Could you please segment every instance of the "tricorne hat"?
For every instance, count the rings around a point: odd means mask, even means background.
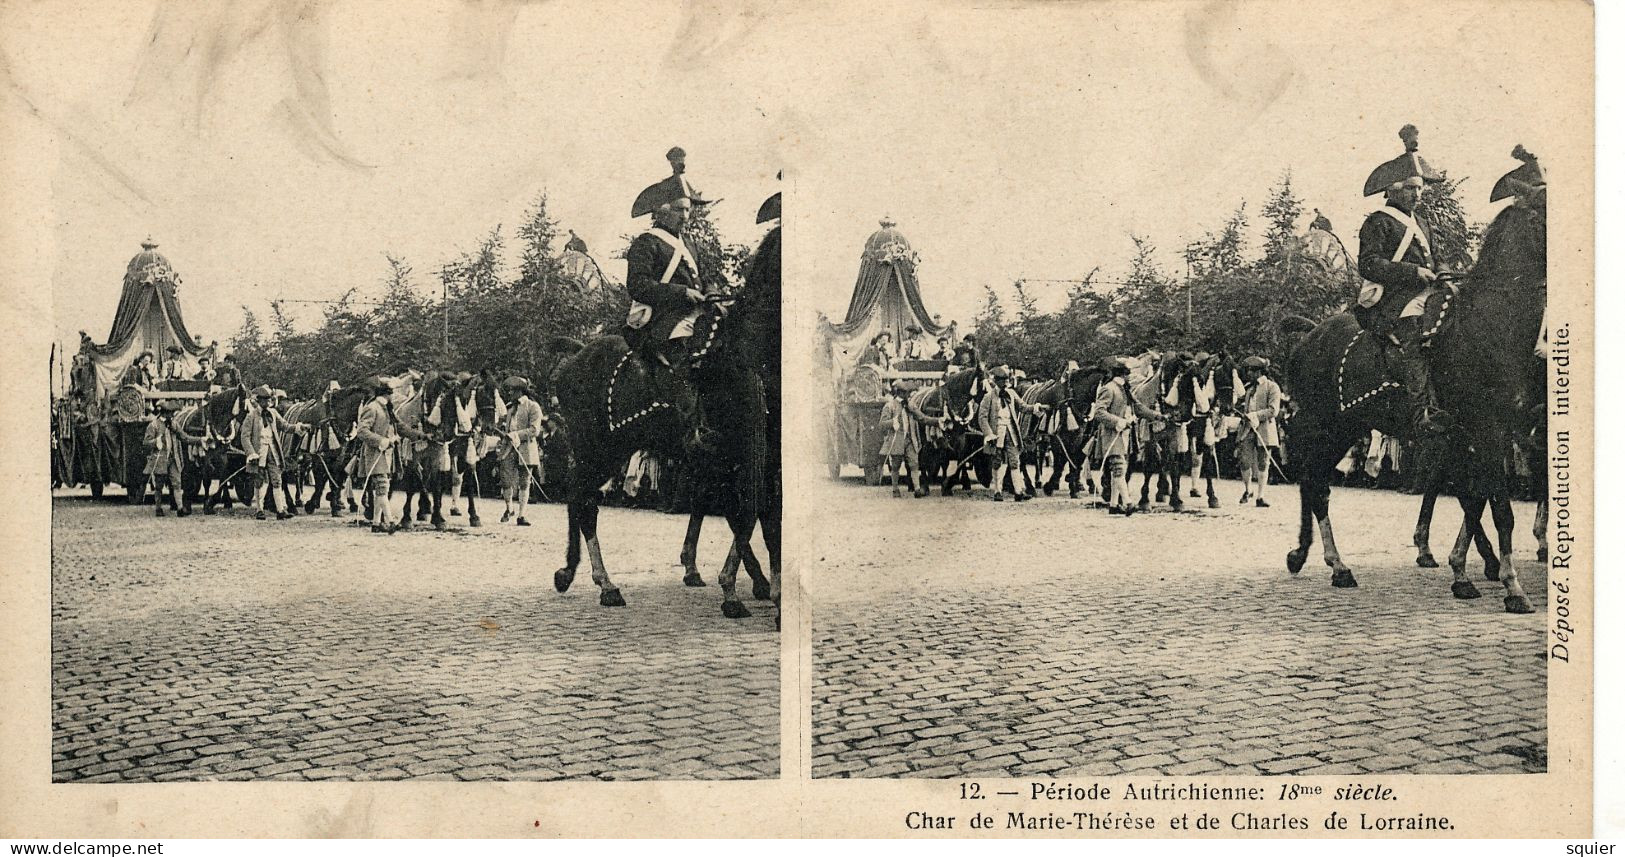
[[[1256,355],[1248,357],[1241,361],[1240,368],[1262,370],[1267,368],[1269,364],[1269,360]]]
[[[776,192],[765,200],[759,208],[756,218],[756,224],[766,223],[771,220],[780,219],[782,215],[782,192]]]
[[[990,373],[995,378],[1009,378],[1011,373],[1007,367],[1001,365],[993,368]]]
[[[254,389],[252,394],[256,399],[263,398],[269,398],[273,396],[273,390],[267,384],[262,384]]]
[[[1365,182],[1363,196],[1369,196],[1387,191],[1391,187],[1402,184],[1414,179],[1418,182],[1435,183],[1442,181],[1444,177],[1435,170],[1418,154],[1419,144],[1419,133],[1415,126],[1407,124],[1400,130],[1399,135],[1404,142],[1405,153],[1382,164],[1372,171]]]
[[[1491,190],[1490,201],[1495,202],[1505,198],[1530,196],[1535,191],[1545,186],[1544,174],[1535,155],[1529,152],[1520,143],[1513,150],[1510,156],[1524,163],[1499,179]]]

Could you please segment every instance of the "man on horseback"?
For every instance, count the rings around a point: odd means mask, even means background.
[[[685,446],[702,447],[702,419],[698,411],[698,401],[689,379],[689,343],[704,302],[697,259],[683,233],[695,205],[704,203],[685,181],[671,181],[682,174],[675,171],[673,176],[644,190],[631,210],[634,218],[653,213],[654,226],[635,238],[627,252],[628,273],[627,290],[632,301],[625,336],[632,349],[643,357],[663,394],[673,402],[689,431],[685,436]],[[679,157],[673,161],[675,170],[681,159],[681,150],[673,150]]]
[[[1364,185],[1364,195],[1385,194],[1385,205],[1368,215],[1360,231],[1358,268],[1365,281],[1361,288],[1354,314],[1363,328],[1398,350],[1399,372],[1411,401],[1411,424],[1417,432],[1439,432],[1448,426],[1449,418],[1438,406],[1431,383],[1430,368],[1424,348],[1424,316],[1428,298],[1433,295],[1438,274],[1431,247],[1431,233],[1424,220],[1416,215],[1425,183],[1443,180],[1417,153],[1419,136],[1415,127],[1407,124],[1399,133],[1407,152],[1375,168]]]

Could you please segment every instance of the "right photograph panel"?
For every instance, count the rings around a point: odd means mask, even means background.
[[[811,772],[814,779],[1188,775],[1542,774],[1548,771],[1548,460],[1547,193],[1589,167],[1587,141],[1565,125],[1561,105],[1589,92],[1589,79],[1556,80],[1541,68],[1568,40],[1513,5],[1487,4],[1418,40],[1387,7],[1323,14],[1274,6],[1088,6],[996,15],[963,10],[894,21],[922,38],[881,48],[886,26],[853,33],[852,100],[887,104],[809,142],[816,167],[798,177],[797,293],[806,323],[785,342],[805,357],[800,498],[814,543],[802,576],[811,608]]]

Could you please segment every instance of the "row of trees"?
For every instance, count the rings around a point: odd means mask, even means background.
[[[407,260],[387,253],[381,301],[362,301],[355,286],[326,307],[315,329],[298,330],[279,303],[272,303],[267,322],[245,305],[242,325],[229,347],[248,380],[283,387],[296,399],[317,396],[331,378],[344,383],[407,366],[422,369],[449,368],[472,371],[488,366],[544,384],[556,360],[547,346],[558,337],[581,339],[621,328],[629,304],[624,285],[606,277],[600,286],[572,272],[555,248],[561,236],[560,224],[548,214],[546,194],[539,197],[513,234],[519,259],[511,266],[509,239],[498,225],[471,251],[457,255],[437,269],[433,294],[419,288],[419,274]],[[711,289],[734,287],[740,280],[749,247],[726,244],[710,220],[698,212],[686,230]],[[612,257],[624,258],[625,245]]]
[[[990,286],[974,324],[983,359],[1051,376],[1070,359],[1090,362],[1106,355],[1171,349],[1283,358],[1294,335],[1281,331],[1281,322],[1290,315],[1318,321],[1343,309],[1355,298],[1359,280],[1352,257],[1346,264],[1334,238],[1317,239],[1335,249],[1328,258],[1298,231],[1305,212],[1288,172],[1275,187],[1262,210],[1264,231],[1261,252],[1249,252],[1250,221],[1245,201],[1217,228],[1185,247],[1183,273],[1167,271],[1159,260],[1158,249],[1144,236],[1131,236],[1136,251],[1122,280],[1104,284],[1092,272],[1070,288],[1065,306],[1057,312],[1041,313],[1024,282],[1016,281],[1009,303]],[[1470,268],[1482,228],[1468,222],[1460,203],[1459,182],[1446,178],[1425,188],[1421,211],[1433,233],[1433,249],[1441,267],[1457,270]]]

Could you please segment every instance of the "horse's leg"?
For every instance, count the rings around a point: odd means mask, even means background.
[[[769,579],[764,573],[760,562],[748,540],[738,543],[741,562],[752,582],[752,595],[755,600],[763,601],[771,598],[771,587]]]
[[[477,510],[478,486],[478,461],[463,466],[467,468],[463,483],[466,487],[469,513],[468,523],[471,528],[478,528],[482,526],[482,522]],[[467,476],[473,476],[473,484],[469,486]]]
[[[1548,515],[1548,499],[1544,491],[1536,504],[1533,532],[1538,544],[1537,561],[1544,565],[1549,558],[1547,539]]]
[[[684,569],[683,583],[690,587],[702,587],[706,585],[697,568],[697,547],[704,521],[704,514],[696,509],[690,515],[680,556],[680,562]]]
[[[1050,448],[1052,453],[1053,465],[1050,476],[1042,485],[1042,489],[1045,496],[1052,496],[1059,486],[1063,473],[1064,456],[1057,447],[1059,435],[1048,435]]]
[[[727,518],[733,537],[728,556],[719,575],[719,584],[723,592],[722,612],[725,617],[735,619],[748,617],[751,613],[739,600],[736,590],[737,571],[744,555],[749,551],[749,540],[754,532],[756,521],[754,510],[732,512]]]
[[[1493,581],[1499,579],[1500,562],[1492,545],[1485,531],[1481,519],[1474,521],[1473,543],[1485,564],[1484,573],[1486,579]]]
[[[613,584],[602,557],[597,531],[598,504],[595,499],[583,507],[580,517],[581,533],[585,541],[589,559],[592,567],[592,579],[600,588],[600,605],[606,607],[622,607],[626,603],[618,588]]]
[[[1142,486],[1138,503],[1138,508],[1143,511],[1150,509],[1150,487],[1152,475],[1148,467],[1143,472]]]
[[[1317,472],[1313,479],[1311,489],[1313,493],[1315,517],[1318,519],[1325,563],[1333,569],[1332,586],[1339,588],[1352,588],[1358,585],[1353,573],[1343,562],[1336,546],[1332,523],[1329,512],[1329,502],[1330,488],[1329,481],[1323,473]]]
[[[1413,536],[1413,545],[1417,550],[1416,565],[1425,568],[1437,568],[1438,564],[1430,549],[1430,529],[1438,494],[1437,485],[1431,481],[1423,495]]]
[[[566,592],[572,585],[581,556],[581,547],[580,510],[584,502],[573,493],[567,504],[567,553],[565,566],[555,572],[554,581],[556,590],[561,593]]]
[[[442,513],[443,500],[447,481],[450,479],[448,471],[435,470],[431,477],[432,510],[431,523],[436,530],[446,530],[446,519]]]
[[[1528,614],[1534,610],[1519,581],[1514,560],[1513,541],[1515,526],[1515,517],[1510,498],[1504,490],[1489,500],[1493,520],[1496,526],[1501,557],[1501,581],[1505,589],[1504,605],[1507,613]]]
[[[1462,523],[1448,560],[1453,575],[1452,586],[1452,593],[1455,598],[1465,600],[1479,598],[1481,594],[1468,578],[1466,571],[1466,559],[1469,547],[1473,543],[1476,533],[1482,530],[1480,523],[1485,502],[1483,498],[1464,496],[1457,498],[1463,514]]]

